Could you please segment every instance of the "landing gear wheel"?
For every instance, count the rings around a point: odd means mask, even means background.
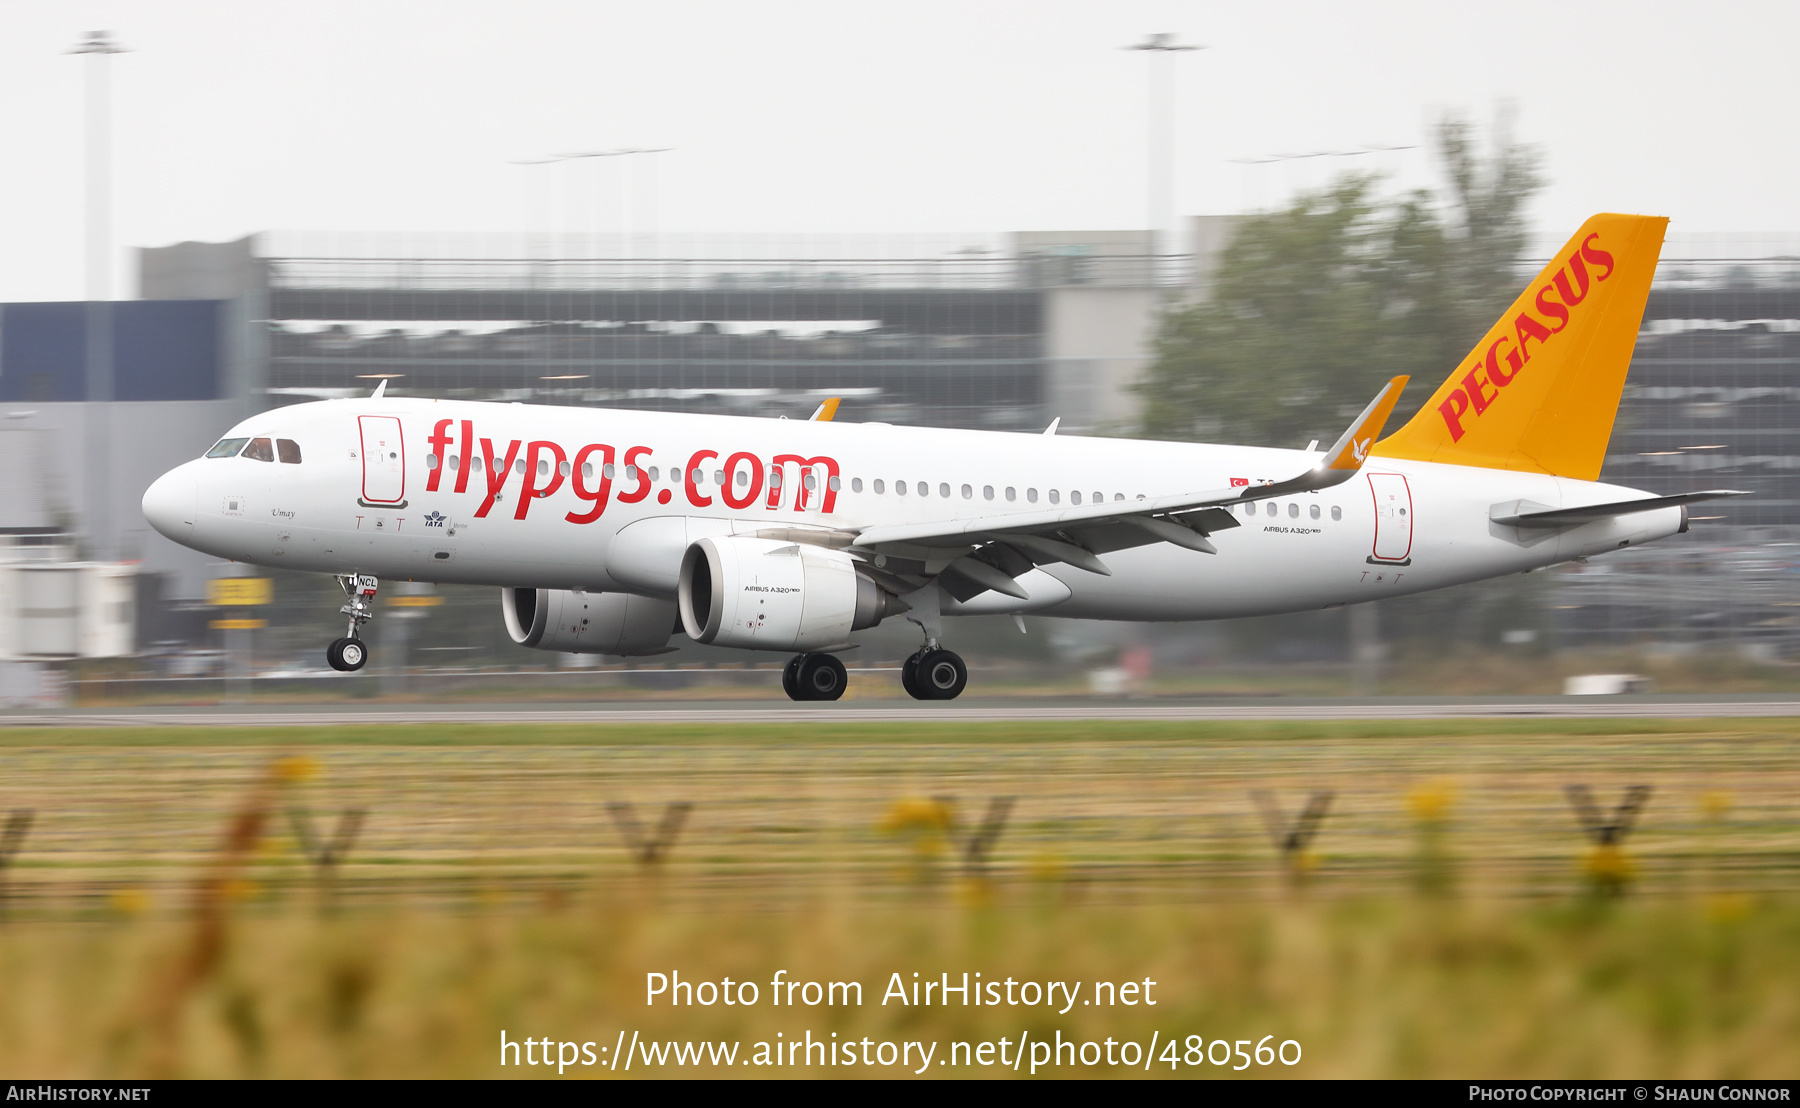
[[[803,655],[798,666],[796,684],[802,699],[811,700],[835,701],[843,695],[847,682],[847,672],[840,660],[829,654]]]
[[[914,685],[924,694],[920,699],[945,700],[955,699],[964,689],[968,678],[966,666],[958,655],[948,650],[926,650],[917,656]]]
[[[926,652],[923,648],[911,655],[903,662],[901,669],[901,680],[903,688],[912,698],[920,700],[928,699],[928,695],[920,686],[918,680],[918,664],[920,659]]]
[[[782,687],[789,699],[798,701],[803,698],[798,682],[799,669],[810,655],[801,654],[795,656],[789,660],[784,669],[782,677]]]
[[[345,637],[336,640],[329,645],[326,652],[327,662],[333,669],[344,672],[351,672],[359,670],[366,664],[368,652],[365,644],[358,638]]]

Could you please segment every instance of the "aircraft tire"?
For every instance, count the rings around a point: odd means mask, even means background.
[[[828,701],[835,701],[843,695],[847,682],[847,671],[840,660],[829,654],[814,654],[803,656],[804,660],[798,668],[796,683],[802,699]]]
[[[953,652],[940,649],[925,652],[919,656],[916,668],[915,683],[924,695],[921,699],[942,700],[955,699],[966,687],[968,676],[966,666],[961,658]]]
[[[783,690],[790,700],[797,701],[803,699],[798,682],[798,675],[800,668],[809,656],[805,654],[799,654],[790,659],[784,668],[781,681]]]
[[[929,698],[918,683],[918,666],[919,660],[926,651],[921,649],[908,657],[903,663],[901,669],[901,680],[903,688],[913,699],[922,700]]]
[[[326,652],[328,664],[340,672],[352,672],[362,669],[366,663],[368,655],[367,647],[360,639],[347,637],[338,639],[331,643]]]

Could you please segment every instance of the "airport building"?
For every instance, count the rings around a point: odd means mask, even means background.
[[[1030,431],[1061,417],[1063,433],[1128,432],[1140,399],[1130,388],[1151,359],[1160,314],[1168,305],[1203,296],[1233,219],[1198,216],[1184,228],[1185,254],[1155,257],[1149,232],[1023,232],[1000,236],[815,237],[665,236],[654,243],[540,237],[262,234],[228,244],[187,243],[140,251],[138,301],[0,305],[0,447],[43,475],[41,498],[7,499],[0,530],[15,541],[70,542],[81,559],[136,562],[154,585],[142,606],[201,597],[207,560],[150,532],[136,505],[154,476],[202,451],[230,424],[264,407],[366,392],[385,379],[390,393],[803,418],[827,395],[845,398],[840,419]],[[1665,249],[1602,479],[1664,493],[1733,486],[1756,495],[1701,507],[1692,534],[1558,574],[1553,621],[1563,643],[1736,640],[1765,654],[1800,654],[1800,576],[1800,376],[1800,244],[1771,239],[1742,243],[1674,237]]]

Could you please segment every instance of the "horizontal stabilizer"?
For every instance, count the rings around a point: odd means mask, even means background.
[[[1699,492],[1561,509],[1525,510],[1533,506],[1529,502],[1511,501],[1491,508],[1490,519],[1495,523],[1508,526],[1545,528],[1568,527],[1628,514],[1673,507],[1720,498],[1749,495],[1745,490],[1710,490]]]

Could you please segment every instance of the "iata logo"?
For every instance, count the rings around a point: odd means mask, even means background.
[[[1530,341],[1545,345],[1570,325],[1571,309],[1582,303],[1590,291],[1589,265],[1604,270],[1592,273],[1592,283],[1604,282],[1616,269],[1613,255],[1595,245],[1598,233],[1589,235],[1556,274],[1552,283],[1542,287],[1535,297],[1535,308],[1550,324],[1528,312],[1520,312],[1512,322],[1513,334],[1497,337],[1463,377],[1460,385],[1438,407],[1454,442],[1465,434],[1464,418],[1471,412],[1478,419],[1499,399],[1500,390],[1511,384],[1531,360]]]
[[[599,519],[611,500],[634,505],[651,496],[657,467],[652,464],[652,447],[637,445],[618,452],[613,445],[589,443],[571,452],[555,442],[510,440],[498,448],[491,438],[476,438],[472,420],[460,420],[460,441],[449,434],[454,420],[440,419],[428,439],[430,450],[427,492],[439,492],[447,463],[453,463],[454,493],[470,492],[472,470],[480,469],[484,478],[472,491],[484,497],[473,517],[486,518],[494,505],[504,499],[506,485],[514,474],[519,475],[514,519],[525,520],[533,501],[549,497],[566,487],[586,508],[565,514],[568,523],[587,524]],[[786,498],[794,511],[832,514],[840,488],[840,468],[834,457],[778,454],[766,461],[749,451],[732,452],[721,464],[718,450],[697,450],[669,473],[690,506],[705,508],[714,505],[714,494],[702,490],[709,485],[727,508],[746,511],[761,500],[766,511],[780,510]],[[656,491],[656,503],[672,504],[676,490],[666,487]],[[615,496],[615,476],[625,483]]]

